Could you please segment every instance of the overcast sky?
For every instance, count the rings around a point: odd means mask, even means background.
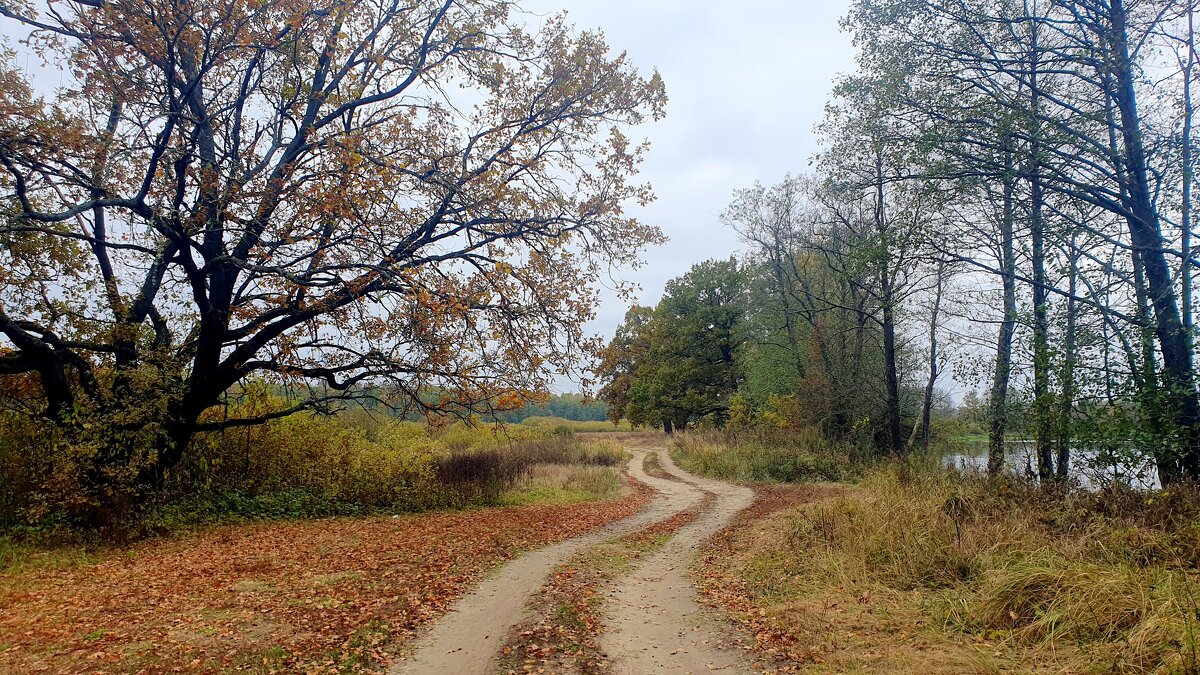
[[[695,262],[729,255],[740,246],[734,233],[721,225],[718,216],[730,202],[733,190],[759,182],[774,183],[787,173],[802,173],[817,149],[812,127],[820,120],[834,77],[853,70],[853,52],[848,35],[839,31],[838,21],[847,8],[848,0],[767,0],[739,5],[723,0],[525,0],[521,6],[539,14],[565,10],[577,28],[603,28],[612,49],[627,51],[633,64],[646,73],[657,67],[664,79],[669,99],[666,119],[634,130],[651,141],[651,152],[641,175],[654,186],[658,201],[634,212],[641,220],[659,226],[672,241],[647,253],[648,266],[625,276],[641,284],[640,304],[657,303],[666,280],[684,274]],[[627,306],[609,293],[591,329],[609,338],[621,320]]]
[[[655,67],[662,73],[669,99],[665,120],[634,129],[631,136],[648,138],[653,145],[641,176],[654,187],[657,202],[631,211],[644,221],[661,227],[671,242],[646,253],[647,266],[623,276],[641,285],[640,304],[656,304],[666,281],[686,272],[691,265],[709,258],[729,256],[740,246],[733,232],[721,226],[718,216],[730,202],[733,190],[761,181],[770,185],[785,174],[803,172],[816,149],[813,128],[820,118],[835,76],[853,70],[853,52],[848,36],[839,31],[838,22],[849,0],[765,0],[739,5],[723,0],[521,0],[522,9],[543,16],[564,10],[579,29],[602,28],[612,49],[627,52],[633,64],[647,76]],[[590,330],[609,338],[627,310],[626,305],[609,292]],[[39,64],[23,49],[23,66],[36,68]],[[15,33],[10,21],[1,21],[0,35]],[[559,382],[559,389],[576,389],[570,382]],[[43,84],[54,86],[53,75]]]

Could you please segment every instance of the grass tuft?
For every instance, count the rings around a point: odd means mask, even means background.
[[[745,482],[775,482],[836,481],[851,478],[856,471],[849,450],[823,440],[816,431],[760,429],[756,428],[742,431],[691,432],[678,438],[672,456],[681,468],[694,473],[725,480]]]

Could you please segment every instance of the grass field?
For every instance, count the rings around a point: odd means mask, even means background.
[[[759,503],[741,521],[709,544],[697,569],[712,602],[723,607],[758,636],[761,656],[774,667],[820,672],[1077,672],[1200,673],[1200,493],[1183,488],[1167,493],[1116,492],[1052,495],[1022,484],[986,482],[943,471],[892,464],[869,469],[852,486],[761,486]]]
[[[622,419],[619,423],[615,424],[609,421],[585,421],[571,420],[555,417],[532,416],[513,426],[535,429],[540,431],[584,433],[627,432],[633,431],[632,425],[626,420]]]
[[[782,482],[842,480],[853,477],[857,470],[848,451],[827,442],[812,432],[785,432],[752,429],[738,432],[691,432],[676,439],[672,457],[683,470],[719,479],[740,482]]]

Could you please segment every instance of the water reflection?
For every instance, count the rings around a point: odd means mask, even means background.
[[[1141,489],[1157,489],[1159,485],[1157,473],[1152,460],[1133,460],[1086,448],[1072,449],[1070,476],[1086,488],[1095,489],[1115,483]],[[986,473],[988,445],[985,441],[963,443],[962,451],[944,455],[943,462],[961,471]],[[1005,443],[1006,453],[1006,466],[1011,472],[1036,478],[1036,456],[1033,441],[1010,441]]]

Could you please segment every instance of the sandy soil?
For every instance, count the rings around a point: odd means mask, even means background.
[[[740,649],[731,648],[730,628],[709,616],[696,601],[693,585],[683,576],[697,544],[726,525],[752,501],[752,490],[686,474],[671,461],[661,437],[632,435],[623,439],[633,457],[629,464],[629,473],[658,492],[651,504],[636,515],[591,533],[525,555],[506,565],[461,600],[428,633],[414,643],[407,657],[393,665],[390,673],[449,673],[464,675],[488,673],[503,637],[524,618],[526,601],[544,584],[553,567],[587,548],[698,506],[708,492],[717,496],[715,504],[621,580],[603,603],[609,629],[601,638],[601,646],[609,655],[615,673],[686,673],[711,671],[748,672]],[[657,452],[664,470],[683,480],[668,480],[647,475],[641,467],[648,452]]]
[[[735,644],[735,637],[728,625],[697,602],[695,588],[685,573],[698,545],[730,523],[736,515],[751,504],[754,495],[750,489],[694,476],[679,469],[664,450],[659,453],[662,466],[669,473],[681,478],[683,482],[666,481],[690,490],[697,500],[707,491],[717,497],[714,506],[681,530],[657,552],[640,563],[614,590],[604,603],[609,627],[600,639],[601,646],[611,659],[614,673],[638,674],[657,673],[750,672],[744,651]]]

